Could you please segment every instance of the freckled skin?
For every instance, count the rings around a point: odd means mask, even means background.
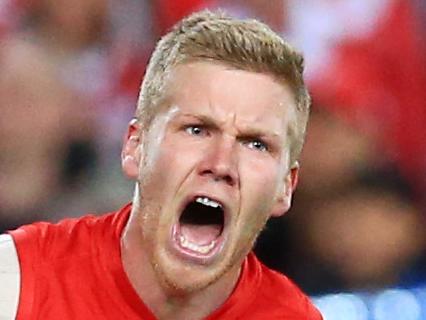
[[[143,136],[138,146],[130,149],[129,153],[138,159],[139,167],[137,176],[140,192],[135,195],[134,207],[128,229],[140,232],[140,250],[145,258],[137,267],[144,269],[148,260],[155,271],[156,281],[165,291],[191,293],[200,291],[213,283],[238,279],[240,265],[252,247],[253,242],[270,216],[279,216],[288,210],[297,174],[297,168],[289,169],[288,158],[289,142],[286,133],[295,105],[290,89],[268,75],[235,69],[219,64],[208,62],[194,62],[178,66],[172,72],[165,90],[166,100],[170,105],[167,111],[157,115],[148,137],[157,139],[155,143],[147,143]],[[230,219],[226,230],[224,246],[212,262],[206,265],[197,265],[176,255],[170,247],[171,228],[177,222],[180,213],[178,209],[187,195],[196,192],[202,192],[213,195],[229,207]]]

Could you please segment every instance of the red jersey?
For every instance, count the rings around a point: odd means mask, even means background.
[[[88,216],[76,219],[67,219],[57,224],[40,223],[24,226],[10,233],[15,241],[21,268],[21,289],[17,316],[17,320],[41,319],[45,320],[106,319],[132,319],[155,320],[156,318],[136,293],[126,275],[121,261],[120,244],[120,237],[129,217],[131,206],[127,205],[122,210],[102,216]],[[320,320],[321,316],[305,295],[286,277],[269,269],[258,261],[252,252],[243,263],[241,276],[234,291],[221,307],[208,316],[206,320],[224,319],[265,320],[269,319]]]

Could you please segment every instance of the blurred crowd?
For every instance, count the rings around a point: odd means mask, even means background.
[[[304,52],[306,60],[306,75],[314,100],[306,145],[301,161],[301,178],[292,209],[284,218],[270,221],[255,250],[265,263],[287,274],[311,294],[355,290],[374,290],[395,285],[408,286],[426,282],[426,240],[424,234],[426,207],[426,20],[426,3],[420,0],[156,0],[0,0],[0,232],[37,220],[53,221],[90,212],[98,213],[115,210],[131,200],[133,184],[123,178],[120,171],[120,147],[127,123],[133,115],[140,84],[149,55],[160,36],[178,20],[190,12],[204,8],[220,8],[239,17],[254,17],[266,22]]]

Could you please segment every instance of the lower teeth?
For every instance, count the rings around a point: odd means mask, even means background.
[[[204,245],[198,245],[187,240],[184,236],[180,236],[180,245],[185,248],[199,253],[204,254],[208,253],[215,245],[215,242],[217,241],[213,240],[210,244]]]

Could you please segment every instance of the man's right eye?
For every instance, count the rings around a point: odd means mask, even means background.
[[[185,131],[189,134],[191,135],[198,136],[205,134],[205,130],[202,126],[198,125],[192,125],[185,127]]]

